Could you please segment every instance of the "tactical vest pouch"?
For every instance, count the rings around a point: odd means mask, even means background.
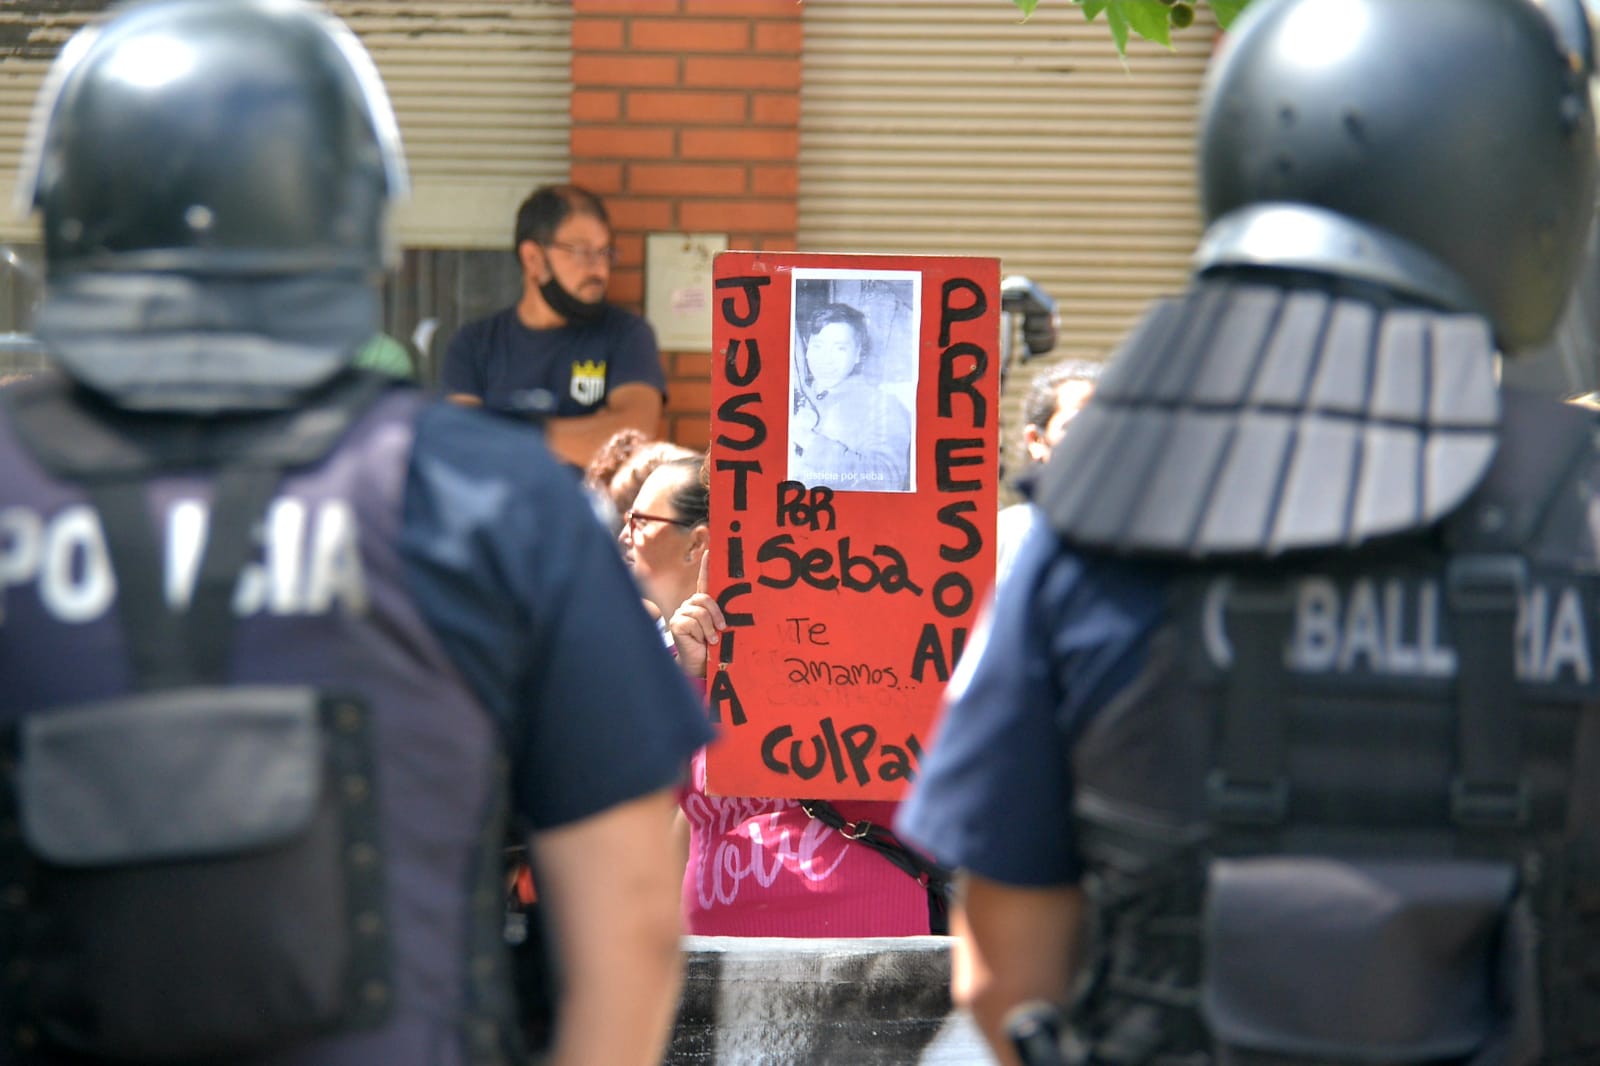
[[[369,735],[365,709],[354,700],[325,698],[309,688],[196,686],[98,702],[28,717],[18,727],[14,796],[26,851],[22,860],[30,906],[16,941],[25,976],[16,1003],[18,1041],[126,1061],[229,1058],[330,1029],[378,1021],[388,998]]]
[[[1468,861],[1348,861],[1311,857],[1269,857],[1212,862],[1204,918],[1203,1014],[1214,1041],[1217,1066],[1389,1066],[1466,1063],[1490,1043],[1503,1038],[1510,1016],[1500,971],[1516,881],[1512,866]]]

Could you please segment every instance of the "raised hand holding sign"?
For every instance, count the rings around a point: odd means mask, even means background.
[[[678,607],[668,621],[668,628],[675,646],[680,666],[688,676],[703,678],[706,674],[710,648],[720,642],[722,632],[727,626],[726,618],[716,600],[707,593],[708,570],[711,551],[707,550],[702,555],[695,593]]]

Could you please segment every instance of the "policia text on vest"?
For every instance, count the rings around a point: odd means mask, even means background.
[[[337,610],[362,615],[368,602],[367,584],[358,547],[360,530],[349,502],[337,499],[310,501],[282,496],[271,504],[262,527],[263,558],[245,567],[232,606],[240,617],[263,613],[275,616],[317,616]],[[47,518],[25,507],[0,508],[0,622],[7,587],[36,585],[40,602],[53,619],[67,624],[95,621],[114,609],[116,582],[100,521],[92,506],[77,504]],[[200,499],[177,502],[166,519],[163,548],[163,585],[168,607],[182,611],[191,599],[211,517],[209,504]]]

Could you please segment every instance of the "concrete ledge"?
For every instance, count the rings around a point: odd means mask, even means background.
[[[969,1017],[952,1009],[949,996],[949,939],[944,937],[841,939],[690,937],[684,938],[687,966],[683,1000],[667,1063],[671,1066],[784,1066],[809,1063],[858,1066],[988,1064],[993,1061]]]

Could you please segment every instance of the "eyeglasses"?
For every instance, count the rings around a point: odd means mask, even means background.
[[[585,266],[592,266],[604,263],[609,266],[614,266],[617,259],[617,250],[613,247],[606,247],[597,249],[555,241],[550,241],[547,246],[563,251]]]
[[[636,535],[637,524],[647,522],[658,522],[671,524],[686,528],[692,528],[696,523],[690,521],[629,510],[624,514],[624,525],[630,536]]]

